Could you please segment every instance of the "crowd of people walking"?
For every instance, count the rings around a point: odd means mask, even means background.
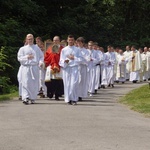
[[[20,65],[18,73],[19,91],[20,98],[24,104],[34,104],[38,94],[43,98],[46,97],[52,98],[55,97],[55,100],[59,100],[60,97],[64,96],[64,101],[69,105],[76,105],[78,101],[81,101],[89,96],[91,97],[96,94],[98,89],[103,88],[110,87],[114,88],[114,82],[123,84],[128,81],[135,83],[150,80],[150,48],[146,47],[137,49],[134,45],[130,46],[128,44],[125,48],[125,51],[119,47],[115,48],[109,44],[107,47],[107,51],[105,52],[103,47],[100,47],[97,42],[90,41],[86,44],[83,37],[79,37],[75,40],[74,35],[68,35],[66,42],[66,46],[62,46],[59,35],[53,38],[53,44],[46,49],[42,40],[40,37],[35,38],[36,44],[34,44],[34,38],[32,34],[28,34],[25,39],[25,45],[19,49],[17,56]]]

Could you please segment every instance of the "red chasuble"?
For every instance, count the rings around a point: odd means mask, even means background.
[[[56,69],[58,73],[60,70],[59,62],[60,58],[60,54],[63,47],[61,46],[60,45],[58,53],[53,53],[52,51],[52,47],[49,47],[46,52],[44,58],[44,60],[46,67],[50,65],[52,70],[55,72],[56,72]]]

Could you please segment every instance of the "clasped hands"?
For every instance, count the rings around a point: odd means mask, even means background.
[[[68,58],[69,59],[72,60],[74,60],[74,56],[75,55],[71,54],[67,56],[68,59],[67,58],[64,62],[66,63],[70,63],[69,62]]]
[[[26,57],[30,60],[34,58],[34,55],[32,54],[30,54]]]

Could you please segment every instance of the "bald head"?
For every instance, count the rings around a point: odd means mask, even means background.
[[[27,42],[29,45],[33,45],[34,40],[34,36],[31,34],[27,34],[26,38]]]
[[[59,36],[55,36],[53,39],[53,43],[55,44],[59,44],[60,42],[60,37]]]

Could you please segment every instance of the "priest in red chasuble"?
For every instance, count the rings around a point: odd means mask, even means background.
[[[60,45],[60,40],[59,36],[55,36],[53,39],[53,45],[48,48],[45,54],[44,60],[46,67],[50,67],[50,68],[51,73],[50,82],[45,82],[45,83],[47,87],[47,95],[49,98],[53,98],[54,94],[55,95],[55,99],[58,100],[60,99],[58,98],[64,94],[63,82],[61,73],[61,69],[59,65],[60,55],[61,49],[62,51],[63,46]]]

